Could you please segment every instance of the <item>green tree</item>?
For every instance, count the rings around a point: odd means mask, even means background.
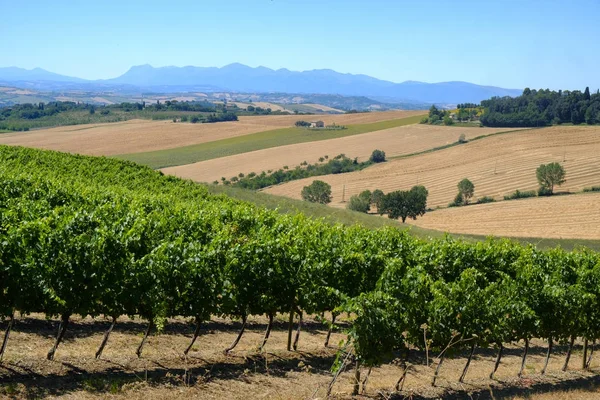
[[[470,204],[469,203],[470,198],[473,196],[474,192],[474,185],[469,179],[465,178],[458,183],[458,187],[459,193],[462,198],[462,202],[466,205]]]
[[[557,162],[541,165],[537,168],[536,173],[537,179],[542,189],[548,190],[550,195],[551,193],[552,195],[555,184],[559,186],[566,181],[565,177],[566,173],[563,167]]]
[[[302,190],[301,195],[304,200],[311,202],[323,204],[327,204],[331,202],[331,186],[325,182],[319,180],[315,180],[311,185],[305,186]]]
[[[380,150],[374,150],[372,153],[371,157],[370,155],[370,161],[376,163],[385,162],[386,160],[386,156],[384,151]]]
[[[443,120],[444,125],[449,126],[454,124],[454,122],[451,117],[447,116],[445,116],[444,115]]]
[[[347,209],[359,212],[366,213],[370,210],[370,201],[366,201],[363,197],[362,199],[359,195],[355,195],[350,197],[350,199],[347,205]]]
[[[371,197],[371,203],[376,205],[378,209],[380,208],[383,197],[385,196],[382,190],[378,189],[376,189],[372,192]]]
[[[409,218],[416,219],[417,217],[426,214],[428,190],[423,186],[415,186],[409,191],[397,191],[386,194],[382,200],[381,207],[377,210],[381,215],[387,213],[390,219],[396,219],[401,218],[403,223]]]

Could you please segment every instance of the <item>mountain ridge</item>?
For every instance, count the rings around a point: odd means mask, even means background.
[[[330,69],[317,69],[305,71],[292,71],[285,68],[273,69],[262,66],[250,67],[240,63],[233,63],[221,67],[173,66],[157,67],[147,64],[133,66],[123,74],[115,78],[99,80],[87,80],[53,73],[39,68],[28,70],[15,67],[0,68],[0,81],[47,81],[96,85],[129,85],[139,87],[176,87],[183,91],[202,85],[213,87],[232,92],[255,92],[270,93],[274,92],[328,94],[336,94],[347,96],[381,97],[406,101],[453,104],[465,102],[478,103],[482,100],[497,96],[516,96],[521,94],[521,90],[480,85],[461,81],[430,83],[414,81],[406,81],[399,83],[379,79],[363,74],[340,73]]]

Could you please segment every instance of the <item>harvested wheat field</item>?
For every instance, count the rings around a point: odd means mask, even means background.
[[[600,184],[600,127],[553,127],[513,132],[482,139],[458,146],[409,158],[394,160],[373,166],[361,171],[345,174],[333,175],[290,182],[265,190],[270,193],[299,199],[302,188],[316,179],[320,179],[332,185],[333,207],[345,207],[342,198],[345,189],[345,200],[366,189],[380,189],[386,192],[409,188],[417,184],[423,185],[429,190],[428,207],[446,207],[454,198],[457,192],[457,183],[464,178],[470,179],[475,186],[474,198],[489,196],[499,199],[516,190],[537,190],[536,168],[543,163],[560,162],[566,170],[566,183],[558,191],[578,191],[585,187]]]
[[[150,336],[140,359],[134,355],[146,325],[140,320],[119,319],[101,358],[97,361],[93,356],[109,323],[100,319],[74,318],[53,362],[44,358],[52,344],[58,321],[45,319],[41,314],[18,319],[10,338],[4,360],[0,364],[0,396],[14,398],[59,397],[63,398],[166,399],[247,399],[262,398],[293,399],[325,398],[326,386],[333,380],[330,369],[336,357],[336,348],[323,346],[326,332],[323,324],[311,318],[306,319],[296,351],[285,351],[287,315],[278,316],[264,351],[258,351],[266,324],[266,318],[250,318],[247,330],[237,347],[228,356],[222,352],[237,335],[240,324],[219,318],[205,324],[187,359],[182,353],[189,343],[194,328],[182,319],[169,320],[162,333]],[[477,349],[464,383],[457,382],[466,360],[466,351],[444,361],[436,387],[430,384],[436,365],[434,354],[428,368],[424,352],[411,350],[409,357],[410,368],[400,397],[433,398],[449,393],[457,398],[478,397],[492,394],[495,398],[511,398],[517,394],[527,398],[537,389],[546,392],[544,399],[554,392],[561,394],[571,388],[581,395],[592,392],[600,383],[598,377],[600,359],[592,357],[590,372],[581,371],[582,346],[577,342],[567,372],[560,371],[565,358],[566,346],[555,345],[546,376],[540,375],[546,350],[545,342],[532,339],[523,378],[517,378],[523,348],[522,343],[507,344],[502,361],[494,379],[488,379],[496,357],[495,349]],[[363,398],[388,398],[403,370],[400,365],[388,364],[372,369]],[[351,398],[354,370],[349,366],[338,378],[331,391],[334,398]],[[331,342],[335,347],[346,335],[338,332],[333,335]],[[362,369],[363,379],[367,370]]]
[[[488,235],[514,237],[537,237],[563,239],[600,239],[600,193],[586,193],[574,195],[534,198],[475,205],[458,208],[449,208],[428,213],[415,221],[408,221],[412,224],[426,228],[455,233]]]
[[[145,152],[164,149],[168,149],[245,135],[285,127],[292,127],[302,116],[289,115],[275,116],[252,116],[240,117],[239,121],[208,124],[175,123],[169,121],[133,120],[125,122],[69,126],[25,132],[8,133],[0,135],[0,144],[24,146],[91,155],[110,155]],[[357,124],[389,120],[423,114],[423,111],[392,111],[371,113],[318,116],[328,124]]]
[[[293,168],[300,165],[304,161],[311,163],[317,163],[320,157],[327,155],[331,158],[342,153],[351,158],[358,157],[359,161],[364,161],[368,159],[374,149],[380,149],[385,150],[387,158],[419,152],[457,142],[459,135],[464,134],[467,139],[512,130],[511,128],[459,128],[416,124],[388,129],[352,136],[321,141],[282,146],[204,161],[192,164],[166,168],[161,171],[165,173],[200,182],[211,182],[222,177],[230,178],[241,173],[247,174],[251,172],[261,173],[263,171],[276,170],[286,166]]]

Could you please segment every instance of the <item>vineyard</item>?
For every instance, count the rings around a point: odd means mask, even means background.
[[[291,351],[301,348],[300,326],[306,316],[330,315],[328,340],[339,315],[350,315],[347,340],[340,344],[338,357],[333,366],[332,383],[343,370],[355,368],[354,394],[367,384],[370,369],[385,364],[398,363],[395,390],[401,391],[412,363],[437,364],[430,383],[433,387],[446,359],[465,349],[469,355],[458,381],[468,380],[468,368],[476,352],[491,348],[498,353],[490,377],[499,368],[505,347],[517,341],[525,342],[521,366],[514,374],[523,375],[531,339],[547,342],[546,366],[556,343],[568,345],[562,370],[567,370],[575,340],[584,342],[583,366],[589,368],[595,341],[600,338],[600,255],[584,249],[568,252],[558,249],[543,251],[504,240],[469,243],[448,238],[425,241],[394,228],[370,229],[332,225],[300,215],[283,215],[222,196],[211,196],[203,186],[165,175],[129,162],[0,145],[0,303],[0,314],[7,322],[0,357],[10,345],[10,331],[15,312],[60,317],[61,323],[46,358],[53,360],[74,316],[106,316],[112,321],[94,355],[100,359],[120,316],[138,316],[148,323],[135,353],[141,358],[149,333],[163,331],[171,318],[194,319],[196,327],[192,340],[180,353],[186,354],[192,349],[203,324],[215,317],[241,320],[239,334],[225,352],[232,352],[244,334],[249,316],[266,316],[267,324],[259,348],[268,344],[276,315],[288,315],[286,348]],[[424,352],[425,360],[411,356],[415,351]]]

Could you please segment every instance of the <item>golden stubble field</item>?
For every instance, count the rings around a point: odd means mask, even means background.
[[[484,204],[458,208],[449,208],[428,213],[415,221],[408,221],[412,224],[426,228],[456,233],[518,237],[532,237],[564,239],[600,239],[600,193],[587,193],[574,195],[525,199]]]
[[[403,118],[423,114],[423,111],[389,111],[354,114],[332,115],[308,115],[304,116],[292,115],[250,116],[240,117],[239,121],[208,124],[174,123],[170,121],[132,120],[124,122],[68,126],[24,132],[9,133],[0,135],[0,144],[24,146],[90,155],[112,155],[143,152],[181,147],[235,137],[265,131],[293,126],[295,122],[302,119],[309,120],[322,120],[328,124],[361,124]]]
[[[387,162],[354,173],[326,176],[295,181],[267,189],[267,193],[299,198],[302,188],[318,178],[332,185],[333,207],[345,207],[342,197],[347,201],[349,197],[366,189],[380,189],[385,192],[408,189],[417,184],[424,185],[429,191],[428,207],[444,207],[453,200],[457,190],[457,183],[463,178],[469,178],[475,185],[475,198],[490,196],[498,199],[517,190],[536,190],[538,185],[535,170],[541,163],[560,162],[565,168],[567,181],[558,191],[578,191],[585,187],[600,184],[600,127],[574,126],[538,129],[508,133],[487,138],[435,152]],[[543,215],[535,213],[535,203],[527,219],[520,219],[523,226],[517,235],[509,227],[501,232],[504,236],[537,236],[532,233],[540,233],[540,237],[586,237],[600,238],[597,228],[592,233],[576,232],[574,226],[583,225],[597,217],[598,207],[587,204],[586,208],[591,214],[577,212],[577,207],[571,207],[569,201],[596,202],[596,197],[558,196],[546,200],[537,198],[538,205],[548,208]],[[517,201],[513,204],[504,203],[490,204],[485,210],[489,212],[496,207],[512,212],[507,208],[528,206],[529,199]],[[557,224],[554,215],[565,214],[565,224],[573,225],[564,232]],[[454,211],[438,211],[439,215],[465,212],[465,217],[470,211],[469,207]],[[478,232],[490,233],[483,222]],[[416,222],[421,226],[429,227],[424,220]],[[454,226],[447,224],[448,231],[455,232]],[[552,223],[554,229],[543,229]],[[431,215],[432,225],[435,217],[434,211]],[[500,219],[501,211],[495,216]],[[553,203],[562,207],[554,208]]]
[[[276,170],[286,166],[293,169],[304,161],[312,164],[318,162],[319,158],[326,155],[331,158],[342,153],[351,158],[357,157],[361,162],[368,159],[374,149],[381,149],[385,151],[387,157],[391,157],[409,154],[426,150],[456,142],[462,133],[468,140],[474,137],[512,130],[512,128],[463,128],[423,125],[418,124],[398,127],[352,136],[328,140],[290,145],[256,151],[204,161],[192,164],[166,168],[161,171],[165,173],[200,182],[211,182],[222,177],[230,178],[241,173],[247,174],[253,172],[259,174],[263,171]]]
[[[228,356],[222,353],[237,334],[240,324],[218,317],[204,324],[201,335],[186,359],[181,353],[189,343],[193,328],[182,319],[169,320],[163,333],[150,336],[140,360],[134,354],[145,327],[144,321],[120,318],[100,360],[95,360],[93,355],[108,324],[105,320],[74,317],[63,343],[59,348],[54,361],[46,361],[45,356],[52,343],[58,321],[44,319],[43,314],[24,318],[19,318],[11,335],[4,361],[0,365],[0,397],[15,398],[100,398],[153,400],[158,399],[300,399],[323,398],[332,376],[330,370],[335,359],[337,343],[346,337],[343,332],[334,333],[329,349],[323,346],[326,331],[323,325],[310,317],[305,320],[297,351],[288,352],[285,348],[287,333],[285,327],[286,315],[277,316],[273,331],[263,352],[258,350],[267,323],[264,317],[250,318],[248,328],[238,346]],[[494,349],[477,349],[464,384],[457,383],[466,359],[466,351],[444,361],[436,387],[430,385],[436,362],[427,366],[424,352],[412,350],[409,358],[410,368],[401,396],[408,397],[415,394],[428,398],[436,398],[445,393],[457,391],[467,398],[469,392],[492,394],[493,398],[529,397],[537,387],[548,393],[539,398],[571,398],[568,393],[577,393],[580,398],[599,398],[593,387],[598,384],[599,359],[594,354],[590,371],[581,371],[582,345],[577,341],[567,372],[561,372],[567,346],[556,344],[545,376],[540,375],[547,346],[543,341],[533,339],[523,377],[517,378],[523,347],[522,343],[507,344],[502,361],[494,379],[488,379],[497,353]],[[387,398],[403,369],[398,365],[388,364],[372,370],[363,398]],[[350,366],[339,378],[332,391],[333,398],[343,399],[351,398],[354,371]],[[574,388],[577,392],[563,392]],[[362,379],[367,371],[362,368]]]

